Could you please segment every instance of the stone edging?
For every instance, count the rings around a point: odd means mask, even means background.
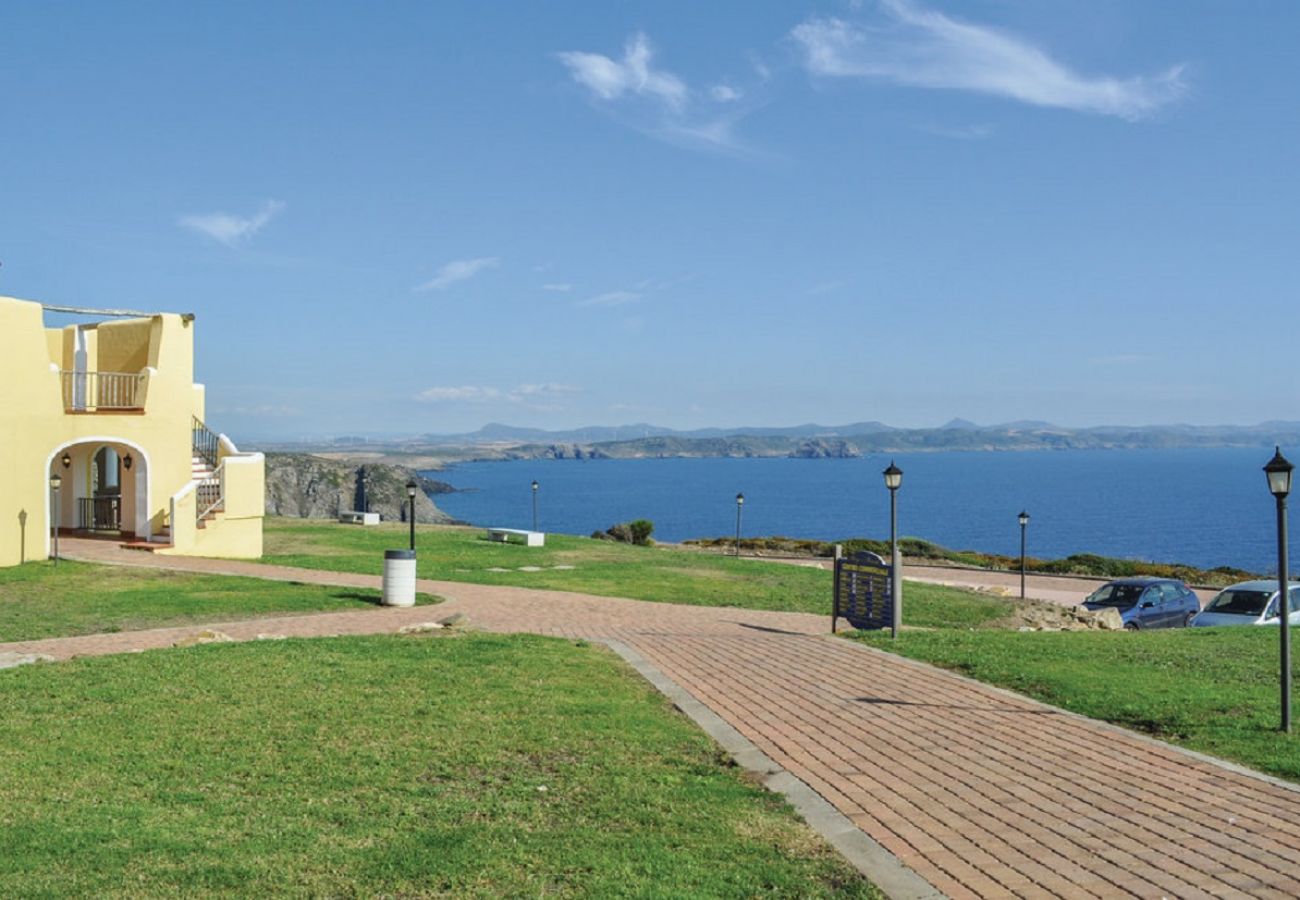
[[[936,900],[945,896],[866,834],[804,782],[780,766],[718,715],[672,680],[634,649],[619,641],[611,639],[592,643],[603,643],[616,653],[717,743],[741,766],[759,778],[767,789],[784,796],[804,820],[891,900]]]

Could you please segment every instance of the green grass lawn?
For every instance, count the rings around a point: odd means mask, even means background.
[[[417,571],[421,578],[554,589],[663,602],[806,612],[827,615],[829,625],[831,574],[823,569],[662,547],[644,547],[550,533],[542,549],[486,541],[482,529],[431,526],[417,529]],[[362,527],[319,521],[268,517],[265,521],[265,562],[310,568],[382,574],[384,549],[407,547],[407,526],[396,524]],[[937,586],[908,583],[905,593],[909,624],[924,626],[951,624],[972,627],[1006,615],[1007,603],[970,592]],[[539,571],[521,571],[521,567],[536,567]]]
[[[471,635],[429,637],[364,637],[225,644],[0,670],[0,896],[166,896],[206,894],[344,896],[636,896],[640,897],[873,896],[874,892],[776,797],[748,782],[705,737],[605,649],[540,637]]]
[[[49,562],[35,562],[12,568],[0,568],[0,642],[252,618],[272,615],[368,608],[379,602],[380,591],[276,582],[254,579],[64,562],[56,566]],[[432,603],[437,599],[420,595],[416,602]]]
[[[1242,627],[1129,632],[1024,632],[943,630],[904,633],[896,642],[880,634],[859,634],[854,637],[874,646],[957,671],[1090,717],[1105,720],[1196,750],[1231,759],[1284,778],[1300,781],[1300,736],[1279,735],[1278,629]]]

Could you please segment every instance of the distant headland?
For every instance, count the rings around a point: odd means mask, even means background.
[[[682,431],[645,424],[589,427],[556,431],[491,424],[471,433],[373,436],[350,435],[298,440],[261,442],[259,450],[307,452],[340,459],[396,462],[413,468],[434,469],[457,462],[526,459],[740,458],[764,457],[853,458],[868,454],[940,451],[1017,451],[1091,449],[1152,449],[1266,446],[1300,443],[1300,421],[1273,421],[1252,425],[1175,425],[1066,427],[1040,421],[1018,421],[984,427],[959,418],[936,428],[901,428],[870,420],[832,427],[812,424],[783,427],[708,428]]]

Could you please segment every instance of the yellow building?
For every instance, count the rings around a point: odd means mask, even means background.
[[[254,558],[261,555],[264,506],[264,461],[261,453],[241,453],[227,437],[211,433],[204,425],[204,387],[193,380],[193,315],[141,314],[62,308],[0,296],[0,567],[49,556],[53,527],[63,533],[98,534],[158,552],[220,557]],[[44,310],[85,314],[101,321],[47,329]]]

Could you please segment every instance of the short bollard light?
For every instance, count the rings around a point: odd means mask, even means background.
[[[537,480],[531,481],[532,501],[532,529],[534,532],[538,531],[538,500],[539,484]]]

